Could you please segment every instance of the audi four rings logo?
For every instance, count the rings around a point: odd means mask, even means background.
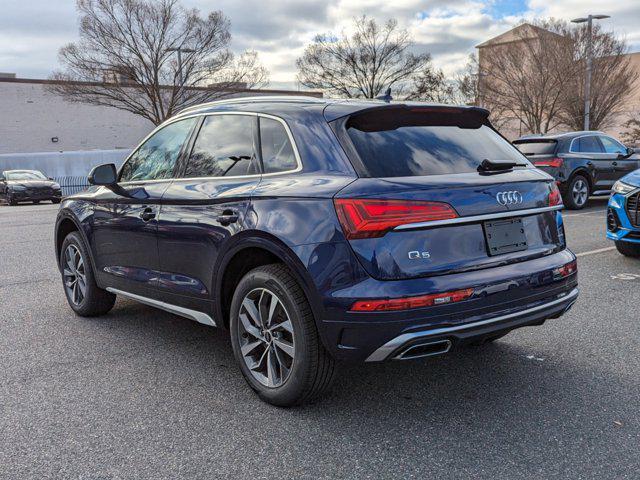
[[[518,191],[504,191],[500,192],[496,195],[496,199],[499,204],[504,206],[521,204],[523,202],[523,198],[522,194]]]

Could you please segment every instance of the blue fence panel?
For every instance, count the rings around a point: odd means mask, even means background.
[[[54,177],[55,181],[60,184],[62,191],[62,195],[66,196],[80,192],[88,188],[89,184],[86,176],[60,176],[58,177]]]

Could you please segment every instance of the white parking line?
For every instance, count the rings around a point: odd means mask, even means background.
[[[563,216],[566,217],[586,216],[587,215],[605,215],[606,213],[607,212],[603,211],[597,210],[599,211],[593,211],[577,213],[564,213]]]
[[[575,257],[579,257],[591,255],[602,253],[613,250],[617,247],[614,246],[613,247],[609,247],[597,249],[585,252],[577,253]]]

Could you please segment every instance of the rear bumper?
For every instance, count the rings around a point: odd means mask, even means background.
[[[433,277],[394,281],[380,281],[368,278],[345,289],[335,290],[323,298],[324,309],[316,311],[318,329],[325,346],[336,359],[352,362],[379,361],[393,358],[417,341],[434,340],[447,340],[452,348],[464,343],[473,342],[524,326],[542,324],[545,320],[561,316],[575,301],[577,294],[577,273],[563,278],[555,278],[553,272],[558,268],[577,259],[570,250],[566,249],[559,252],[532,260],[480,270]],[[458,290],[472,287],[475,291],[469,299],[456,303],[409,310],[386,312],[353,312],[349,310],[356,299],[373,298],[393,298]]]
[[[366,358],[366,362],[376,362],[391,359],[403,359],[410,358],[404,355],[408,352],[416,352],[416,347],[426,345],[442,345],[442,350],[431,350],[438,353],[446,353],[451,347],[473,342],[524,326],[540,324],[550,318],[557,318],[568,310],[578,298],[578,289],[576,288],[567,293],[562,293],[555,299],[527,309],[482,320],[454,326],[438,328],[402,334],[392,339],[376,349]],[[419,356],[426,356],[434,353],[427,353]]]

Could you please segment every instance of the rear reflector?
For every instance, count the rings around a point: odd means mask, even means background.
[[[554,279],[560,279],[565,278],[577,272],[577,261],[575,260],[560,267],[553,270],[553,275]]]
[[[449,292],[411,297],[389,299],[367,300],[356,301],[352,306],[350,311],[357,312],[376,312],[406,310],[459,302],[468,299],[473,293],[473,289],[463,289]]]
[[[545,160],[533,161],[534,165],[539,167],[542,166],[557,168],[558,168],[562,167],[563,163],[563,159],[557,157],[549,160]]]
[[[458,217],[457,213],[449,204],[440,202],[369,199],[335,199],[334,202],[339,221],[348,240],[355,239],[381,237],[394,228],[404,224],[449,219]]]
[[[563,204],[561,194],[558,187],[557,183],[553,182],[550,186],[551,186],[551,191],[550,191],[548,200],[549,202],[549,206],[554,206],[561,205]]]

